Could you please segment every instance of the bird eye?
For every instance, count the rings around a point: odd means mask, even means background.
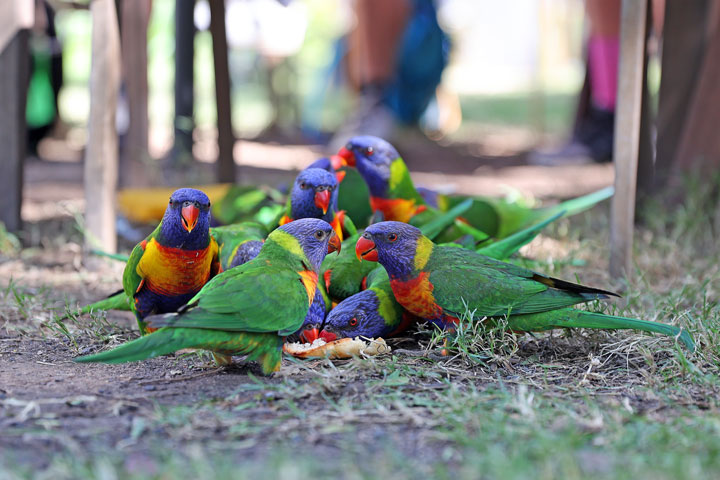
[[[365,147],[364,154],[367,156],[372,156],[374,152],[374,151],[373,147],[370,146],[366,148]]]
[[[327,189],[327,187],[325,186],[318,186],[316,189],[316,191],[321,192]]]
[[[371,236],[368,232],[364,232],[362,236],[364,238],[369,240],[370,238],[371,240]]]
[[[387,238],[390,242],[394,242],[396,241],[398,237],[397,234],[393,233],[390,233]]]
[[[187,207],[191,205],[193,203],[189,201],[184,201],[183,203],[183,207]]]
[[[354,317],[350,319],[349,324],[349,325],[354,327],[357,326],[358,322],[357,318]]]
[[[319,240],[323,240],[325,236],[325,232],[319,230],[315,232],[315,238]]]
[[[307,184],[305,182],[301,182],[299,186],[300,186],[301,189],[307,189]]]
[[[354,146],[353,145],[352,143],[347,143],[345,147],[348,150],[352,150]]]

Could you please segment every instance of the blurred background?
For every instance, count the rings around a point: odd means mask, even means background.
[[[22,153],[22,220],[28,222],[82,213],[85,207],[83,173],[89,142],[93,47],[113,38],[113,31],[103,31],[93,40],[93,9],[109,3],[120,47],[96,53],[119,69],[119,91],[113,117],[118,138],[118,188],[194,185],[228,182],[250,185],[267,184],[282,188],[297,172],[319,156],[334,153],[354,133],[373,133],[393,142],[406,160],[416,183],[445,192],[546,198],[577,196],[613,183],[612,153],[619,50],[620,0],[518,0],[510,3],[487,0],[225,0],[99,0],[95,1],[27,0],[3,5],[6,20],[27,6],[24,20],[0,26],[6,51],[19,51],[27,57],[26,71],[18,62],[17,89],[27,85],[25,116],[28,137]],[[648,2],[643,105],[654,119],[641,135],[650,147],[640,151],[654,165],[659,159],[655,152],[667,152],[666,165],[676,163],[676,149],[688,144],[687,125],[665,120],[681,118],[698,102],[696,91],[714,44],[718,13],[717,2],[694,0],[685,7],[658,0]],[[673,33],[686,50],[663,48],[663,19],[675,8]],[[662,63],[672,60],[680,67],[692,61],[694,70],[672,69],[665,94],[660,84]],[[671,131],[668,148],[655,148],[665,137],[662,131]],[[21,223],[4,220],[9,230],[18,231]]]

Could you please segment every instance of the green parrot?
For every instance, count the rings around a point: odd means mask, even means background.
[[[380,212],[384,221],[399,221],[419,226],[438,214],[437,210],[445,211],[468,198],[460,196],[450,197],[439,195],[434,198],[424,198],[414,186],[407,167],[397,151],[390,143],[378,137],[368,136],[359,136],[351,138],[345,147],[341,148],[338,154],[349,166],[355,166],[367,183],[370,194],[370,202],[373,212]],[[591,207],[599,202],[612,196],[614,191],[611,187],[568,201],[552,207],[536,209],[529,208],[520,204],[487,197],[472,197],[472,205],[457,221],[468,224],[486,236],[502,238],[547,218],[561,211],[565,211],[566,215],[573,215]],[[440,237],[433,239],[440,242],[452,241],[467,231],[456,224],[454,228],[446,229]]]
[[[221,355],[247,354],[250,361],[258,360],[265,374],[279,370],[281,361],[281,349],[284,337],[295,332],[301,327],[315,296],[319,269],[325,255],[340,248],[340,242],[331,226],[327,222],[317,219],[301,219],[279,227],[269,235],[257,257],[249,262],[221,273],[215,277],[177,313],[147,318],[149,325],[160,330],[119,346],[113,350],[75,359],[79,362],[119,363],[145,359],[187,348],[205,349]]]
[[[322,274],[327,291],[332,300],[338,301],[342,300],[362,290],[365,277],[377,267],[374,263],[356,259],[353,248],[359,237],[357,233],[342,243],[345,248],[338,256],[328,256],[322,264]],[[450,211],[436,216],[420,228],[424,235],[430,238],[434,238],[448,226],[452,224],[455,218],[463,213],[472,204],[469,200],[453,207]]]
[[[511,328],[523,331],[540,331],[549,329],[574,327],[588,328],[631,329],[661,333],[678,338],[690,351],[694,351],[694,343],[689,333],[671,325],[608,315],[569,308],[574,305],[619,295],[608,291],[563,281],[512,264],[499,261],[462,248],[450,248],[436,245],[413,226],[398,222],[382,222],[368,227],[356,245],[356,255],[367,260],[379,262],[387,271],[395,298],[408,311],[443,327],[453,329],[459,317],[470,311],[475,319],[507,317]]]
[[[406,311],[394,297],[389,276],[384,268],[379,266],[366,276],[366,288],[341,301],[328,315],[322,329],[317,336],[329,341],[345,337],[353,338],[359,336],[371,338],[392,336],[402,332],[418,318]],[[478,247],[476,252],[499,260],[508,258],[538,235],[543,228],[563,214],[560,211],[557,215],[529,228],[498,241]],[[375,265],[377,263],[363,260],[360,265]],[[457,244],[445,244],[449,247],[462,248]]]

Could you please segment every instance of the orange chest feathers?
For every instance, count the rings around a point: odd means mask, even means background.
[[[306,290],[308,297],[309,305],[311,305],[314,299],[315,294],[317,286],[318,278],[318,274],[313,271],[308,270],[298,272],[302,283]]]
[[[405,281],[395,280],[391,280],[391,287],[394,294],[399,303],[408,311],[420,317],[428,319],[440,318],[443,314],[443,310],[436,302],[432,292],[434,287],[429,280],[429,276],[426,272],[422,272],[416,277]]]
[[[180,295],[199,291],[208,280],[211,274],[212,263],[217,252],[217,246],[213,241],[208,248],[197,250],[185,250],[161,246],[155,239],[151,239],[146,245],[144,253],[137,266],[137,272],[145,280],[145,284],[150,290],[163,295]]]
[[[385,221],[397,221],[406,223],[416,214],[426,209],[424,205],[417,206],[415,200],[409,199],[387,199],[379,197],[374,197],[370,196],[370,204],[373,211],[382,211]]]

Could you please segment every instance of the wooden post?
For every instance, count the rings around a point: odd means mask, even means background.
[[[123,65],[123,78],[128,101],[129,123],[120,160],[119,182],[122,186],[143,184],[147,185],[148,181],[143,168],[144,161],[148,156],[148,138],[149,130],[148,107],[148,76],[147,31],[150,13],[150,0],[123,0],[121,4],[122,17],[121,28],[122,57]]]
[[[175,166],[190,164],[193,158],[192,148],[193,140],[192,136],[194,128],[193,108],[194,104],[194,81],[193,77],[194,71],[194,45],[195,29],[193,21],[194,0],[176,0],[175,8],[175,106],[174,145],[172,155],[172,161]]]
[[[90,83],[90,113],[88,121],[88,141],[85,158],[84,179],[86,208],[85,212],[86,232],[85,247],[99,247],[108,252],[116,252],[115,206],[118,166],[118,149],[115,119],[120,80],[121,58],[117,15],[114,0],[93,0],[90,5],[92,21],[92,45]]]
[[[619,72],[614,144],[615,182],[615,194],[612,201],[610,232],[610,258],[609,267],[611,276],[618,278],[628,276],[632,268],[632,251],[634,228],[636,186],[640,131],[642,87],[645,80],[643,76],[646,52],[646,20],[648,0],[623,0],[621,13]]]
[[[228,60],[228,50],[225,23],[225,7],[224,0],[210,0],[211,19],[210,28],[213,44],[213,50],[217,114],[218,145],[217,178],[219,182],[235,182],[235,165],[233,157],[234,136],[232,128],[229,67]]]
[[[661,192],[668,183],[668,178],[675,160],[694,94],[696,90],[704,51],[708,18],[708,0],[694,0],[689,2],[665,2],[662,56],[662,74],[659,92],[657,123],[657,142],[654,178],[649,193]]]
[[[28,30],[22,29],[17,31],[0,52],[0,144],[3,150],[3,158],[0,162],[0,220],[10,232],[18,232],[21,227],[21,213],[24,159],[26,154],[26,103],[29,71]]]

